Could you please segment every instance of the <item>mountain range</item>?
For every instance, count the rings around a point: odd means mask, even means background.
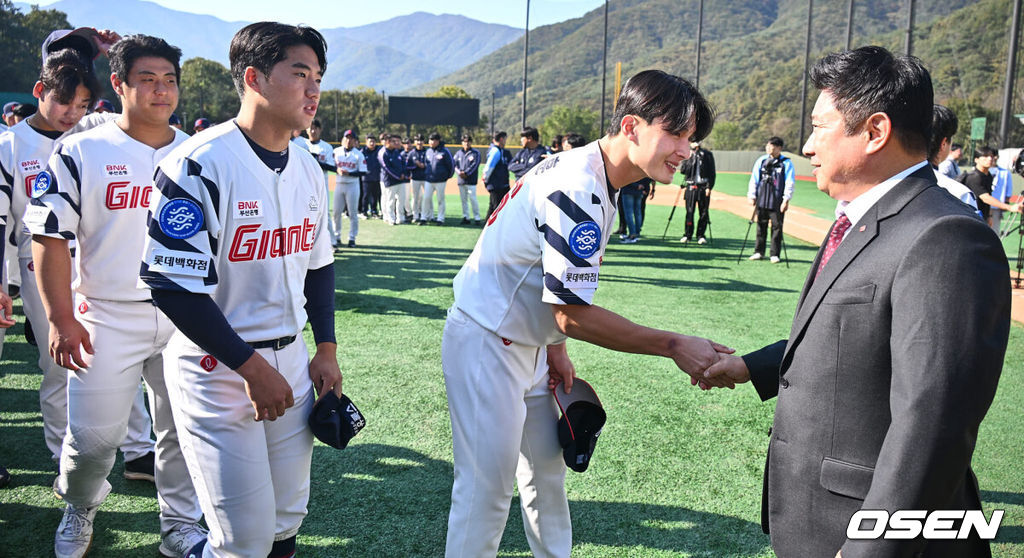
[[[711,99],[733,137],[728,148],[760,148],[770,135],[780,135],[795,145],[799,135],[800,90],[808,0],[705,0],[700,88]],[[1008,42],[1010,0],[945,0],[941,2],[916,2],[914,52],[934,72],[937,101],[957,99],[991,108],[997,106]],[[597,112],[601,105],[603,7],[577,18],[530,30],[527,123],[538,127],[555,106],[578,105]],[[622,62],[622,80],[643,69],[656,68],[694,79],[699,0],[612,0],[609,5],[606,115],[611,116],[615,63]],[[494,92],[496,128],[512,131],[520,129],[523,41],[522,37],[454,73],[412,88],[410,94],[424,94],[444,84],[458,85],[475,97],[488,100]],[[853,46],[877,43],[902,54],[907,0],[856,0]],[[811,62],[825,53],[845,47],[848,0],[814,0]],[[490,113],[490,102],[483,102],[484,113]],[[808,112],[815,97],[811,90]]]
[[[485,23],[458,15],[437,15],[418,12],[383,21],[356,27],[319,28],[314,20],[307,23],[323,33],[328,45],[328,71],[324,79],[325,89],[353,89],[360,87],[397,91],[428,81],[457,70],[520,37],[524,31],[509,26]],[[72,25],[111,29],[123,34],[141,33],[159,36],[183,50],[183,59],[202,57],[228,65],[228,45],[235,32],[249,22],[240,20],[229,22],[211,16],[178,11],[144,0],[62,0],[44,7],[64,12]],[[31,10],[28,3],[15,3],[24,12]]]

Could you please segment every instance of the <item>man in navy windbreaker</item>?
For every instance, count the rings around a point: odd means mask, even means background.
[[[445,213],[445,189],[447,181],[454,175],[454,165],[451,154],[441,141],[440,133],[434,132],[429,135],[429,146],[425,151],[425,167],[424,171],[425,189],[421,213],[424,220],[444,225]],[[435,217],[433,205],[433,199],[436,192],[438,210]]]
[[[463,134],[462,139],[462,149],[456,152],[453,158],[454,167],[458,175],[457,181],[459,188],[462,207],[462,225],[469,225],[469,205],[471,201],[475,226],[480,224],[479,206],[475,190],[478,179],[478,171],[480,163],[480,155],[477,149],[471,147],[472,139],[469,134]]]

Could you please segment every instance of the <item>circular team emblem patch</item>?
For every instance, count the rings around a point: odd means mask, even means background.
[[[176,198],[167,202],[160,210],[158,220],[161,231],[168,236],[175,239],[187,239],[198,233],[204,222],[203,214],[198,204],[188,198]]]
[[[31,272],[34,272],[34,263],[33,261],[29,261],[27,265],[27,270]]]
[[[200,359],[200,365],[204,370],[208,372],[213,370],[217,365],[217,361],[212,355],[206,355]]]
[[[47,192],[53,179],[52,175],[47,171],[41,171],[35,178],[32,185],[31,198],[38,198]]]
[[[81,314],[85,314],[88,310],[88,306],[86,302],[82,302],[78,307],[78,309]]]
[[[578,257],[586,259],[596,253],[600,245],[601,233],[599,226],[593,221],[585,221],[575,226],[570,233],[568,240],[568,244],[572,253]]]

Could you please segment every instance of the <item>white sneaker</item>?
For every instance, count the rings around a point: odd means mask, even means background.
[[[748,258],[750,261],[754,261],[759,260],[763,258],[763,254],[756,252]]]
[[[780,262],[780,258],[777,256],[771,256],[770,258],[770,262],[773,264],[779,263]]]
[[[67,504],[61,523],[58,527],[55,538],[54,551],[57,558],[80,558],[85,555],[91,544],[93,533],[93,521],[99,506],[88,508],[77,507]]]
[[[679,242],[684,244],[688,242],[690,237],[684,236],[680,238]]]
[[[159,549],[160,554],[166,557],[173,558],[181,558],[185,556],[188,551],[208,537],[208,531],[197,524],[181,524],[162,539]]]
[[[703,245],[707,243],[707,241],[705,237],[699,237],[697,243],[699,245]]]

